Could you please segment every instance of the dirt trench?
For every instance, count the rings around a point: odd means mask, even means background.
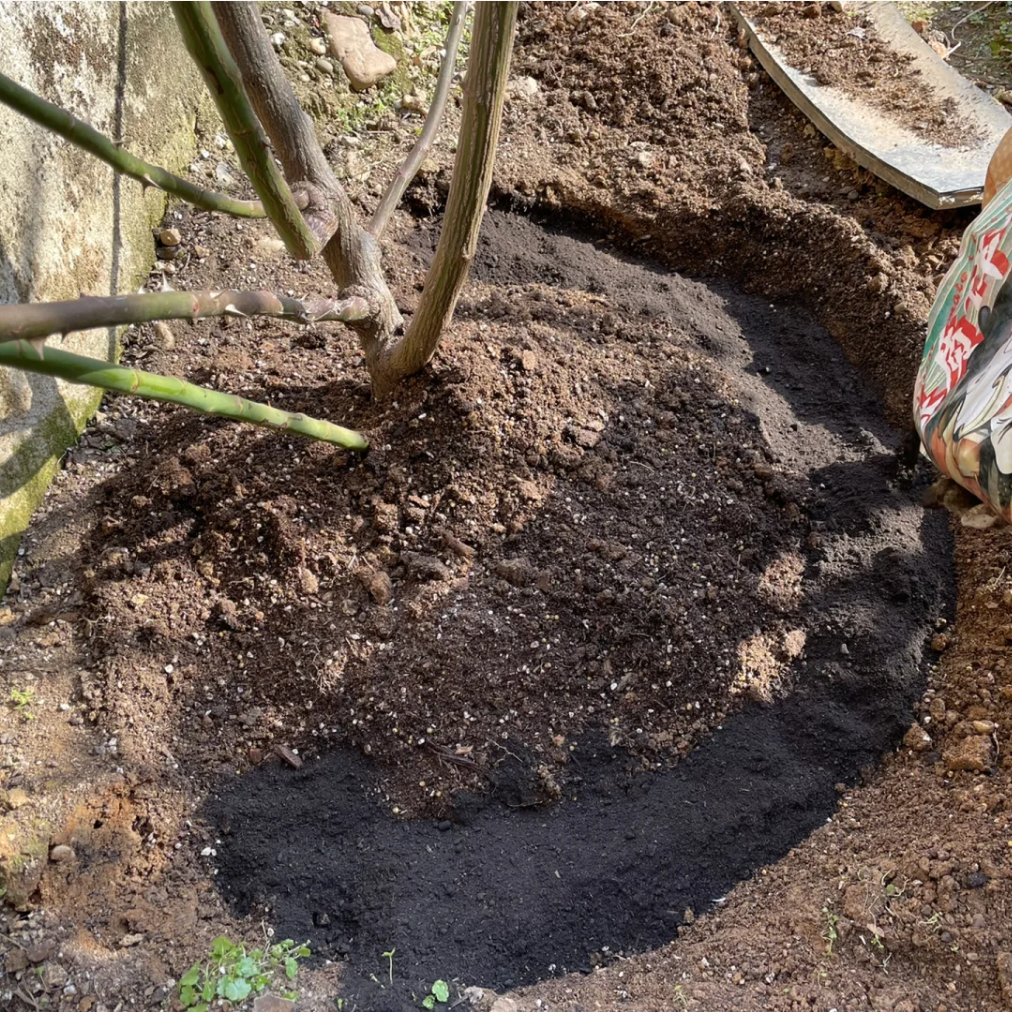
[[[840,791],[906,731],[911,706],[923,691],[927,643],[954,606],[947,518],[920,508],[921,485],[904,470],[899,440],[831,338],[807,314],[628,259],[568,225],[496,213],[485,224],[475,280],[493,288],[461,313],[512,330],[543,371],[563,376],[602,342],[618,360],[609,417],[574,475],[559,476],[539,508],[499,550],[530,571],[503,595],[502,564],[477,564],[441,605],[440,622],[393,638],[385,657],[367,672],[392,699],[424,657],[440,671],[433,714],[443,714],[435,739],[443,749],[474,739],[447,727],[452,690],[480,714],[487,686],[523,680],[543,648],[510,612],[550,611],[553,621],[551,675],[537,684],[540,716],[478,741],[487,780],[476,789],[450,788],[430,819],[403,821],[376,797],[390,772],[347,751],[325,754],[298,772],[272,764],[219,788],[204,815],[218,831],[218,880],[242,915],[265,916],[284,937],[309,938],[315,953],[348,962],[344,998],[364,1008],[414,1008],[427,980],[446,978],[503,990],[657,948],[754,870],[777,860],[833,812]],[[568,333],[574,313],[539,313],[532,285],[597,299],[613,318],[605,332]],[[624,564],[620,592],[586,595],[571,561],[608,545]],[[686,709],[696,718],[696,747],[676,764],[670,727]],[[615,659],[611,684],[587,675],[589,646]],[[378,951],[397,950],[398,981],[371,980]],[[622,374],[635,356],[651,378],[639,383]],[[690,403],[666,419],[657,413],[687,395]],[[432,233],[423,228],[411,244],[428,253]],[[547,751],[540,746],[554,730],[566,741]],[[442,428],[438,398],[429,400],[435,426]],[[672,637],[676,612],[689,635]],[[600,464],[611,461],[609,481],[600,482]],[[667,621],[645,611],[668,608]]]
[[[758,1008],[992,1009],[1007,939],[1005,750],[979,773],[947,762],[1005,712],[1003,613],[1010,553],[998,532],[955,532],[960,604],[953,632],[951,552],[946,516],[920,510],[920,481],[897,460],[900,438],[879,411],[902,429],[933,281],[954,251],[965,215],[929,215],[827,152],[743,55],[713,4],[649,11],[619,48],[613,36],[642,9],[616,3],[573,27],[555,5],[532,5],[523,18],[515,68],[539,87],[510,106],[497,184],[507,210],[489,216],[474,280],[434,368],[386,408],[370,404],[358,350],[337,327],[298,333],[232,322],[129,335],[128,360],[367,429],[375,448],[366,459],[115,399],[78,446],[29,536],[0,625],[6,687],[36,685],[35,720],[12,714],[4,733],[5,790],[23,790],[7,822],[44,849],[23,865],[26,902],[46,912],[7,920],[18,944],[48,943],[61,1007],[171,1004],[174,980],[222,932],[256,941],[266,925],[309,936],[331,964],[299,976],[304,1008],[331,1008],[339,992],[363,1008],[410,1007],[436,976],[463,987],[524,983],[519,1007]],[[184,248],[175,283],[326,290],[326,276],[278,257],[257,225],[241,232],[181,208]],[[385,254],[399,301],[410,314],[430,248],[451,154],[444,148],[427,170]],[[889,753],[916,713],[931,729],[930,748]],[[380,988],[392,924],[398,933],[395,988]],[[598,845],[600,875],[571,848],[584,836]],[[305,764],[299,773],[278,764],[275,744],[297,749]],[[44,863],[46,842],[73,846],[74,862]],[[672,820],[669,807],[702,800],[697,819]],[[538,905],[520,907],[512,881],[528,882]],[[360,873],[343,893],[334,872],[348,862]],[[644,831],[628,840],[622,810],[636,811]],[[602,911],[595,898],[603,874],[615,900]]]

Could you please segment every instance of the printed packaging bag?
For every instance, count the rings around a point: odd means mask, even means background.
[[[928,323],[928,334],[914,394],[914,419],[925,453],[943,472],[993,508],[1006,521],[1012,523],[1012,269],[1012,137],[1012,132],[1003,139],[989,167],[984,210],[965,232],[957,259],[941,283]]]

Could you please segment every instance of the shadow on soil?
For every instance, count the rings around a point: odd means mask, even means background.
[[[670,941],[689,909],[700,913],[758,868],[781,857],[835,811],[837,784],[851,782],[902,734],[922,684],[925,644],[938,618],[952,614],[954,594],[947,516],[922,512],[917,490],[897,479],[898,436],[883,423],[877,405],[833,341],[801,311],[775,309],[719,285],[683,283],[671,290],[662,270],[617,260],[584,234],[491,214],[475,266],[478,278],[500,284],[555,283],[613,298],[618,312],[632,312],[651,291],[649,311],[675,315],[698,347],[730,376],[765,437],[778,467],[805,477],[814,494],[803,504],[813,532],[803,564],[813,588],[805,602],[807,646],[793,664],[795,690],[771,705],[746,704],[673,769],[644,773],[641,762],[595,736],[583,737],[572,753],[559,803],[541,808],[510,808],[508,796],[457,794],[448,820],[400,821],[378,803],[382,770],[351,751],[332,752],[296,771],[269,764],[225,785],[203,813],[220,830],[219,882],[242,913],[267,909],[278,936],[309,940],[317,955],[348,961],[345,1009],[416,1009],[436,978],[503,989],[569,971],[586,971],[620,953],[649,950]],[[550,502],[531,526],[529,553],[537,565],[538,528],[553,523]],[[716,298],[738,327],[713,328],[706,320]],[[383,953],[394,950],[391,984]],[[561,480],[552,497],[557,503],[567,492]],[[522,745],[505,742],[523,760]]]

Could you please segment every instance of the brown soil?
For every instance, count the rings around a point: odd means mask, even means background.
[[[771,497],[746,469],[719,467],[722,447],[766,450],[747,422],[726,435],[707,427],[715,399],[734,407],[725,374],[689,340],[667,342],[671,320],[616,311],[607,292],[577,291],[507,272],[488,259],[433,370],[384,409],[370,404],[359,354],[342,331],[290,334],[244,322],[176,328],[173,351],[153,329],[132,334],[127,354],[136,362],[367,428],[377,449],[360,463],[329,449],[115,399],[73,452],[28,537],[2,620],[3,689],[35,687],[34,720],[7,711],[0,749],[6,802],[4,854],[11,899],[34,914],[7,913],[7,985],[76,1011],[162,1006],[177,975],[220,933],[257,937],[263,928],[230,915],[213,887],[217,839],[194,815],[211,782],[264,761],[276,742],[316,752],[341,739],[402,761],[384,785],[386,806],[421,811],[437,792],[478,780],[468,761],[488,761],[499,718],[530,749],[525,783],[550,795],[572,733],[584,725],[503,679],[485,689],[435,677],[446,668],[441,635],[459,623],[470,593],[494,615],[469,610],[467,648],[482,674],[496,673],[488,626],[510,614],[536,692],[560,669],[573,673],[563,687],[587,706],[596,680],[626,676],[585,653],[544,665],[557,619],[585,605],[594,619],[637,634],[664,603],[648,554],[628,551],[627,532],[673,522],[662,510],[599,513],[606,538],[561,513],[554,528],[538,524],[569,487],[600,509],[608,490],[671,495],[658,467],[701,439],[709,483],[741,498],[740,532],[758,543],[743,585],[726,582],[730,555],[692,525],[684,561],[713,565],[719,607],[748,608],[763,564],[810,534],[786,510],[808,493],[787,473]],[[584,215],[642,256],[698,276],[719,276],[775,300],[796,300],[835,336],[899,425],[905,425],[925,318],[937,279],[954,254],[967,212],[931,215],[847,162],[816,135],[760,73],[712,4],[655,6],[615,3],[567,19],[570,5],[530,5],[524,12],[514,71],[539,83],[511,101],[496,188],[503,200]],[[1012,702],[1005,665],[1009,581],[1007,531],[956,528],[959,611],[918,712],[932,740],[925,751],[903,748],[840,799],[839,811],[781,862],[760,871],[663,949],[516,994],[521,1009],[597,1008],[995,1010],[1010,979],[1007,730]],[[258,243],[259,232],[181,212],[188,258],[174,280],[318,289],[326,280]],[[410,310],[431,233],[403,218],[386,251],[399,298]],[[716,694],[705,718],[646,725],[638,759],[665,763],[721,716],[727,699]],[[617,711],[620,734],[633,742],[654,697],[632,682]],[[444,145],[413,194],[415,209],[440,206],[450,154]],[[305,1008],[333,1008],[333,967],[305,974]],[[690,319],[713,292],[670,277]],[[620,652],[632,673],[650,654],[632,634]],[[45,863],[48,843],[72,843],[78,860]],[[462,691],[485,704],[463,730]],[[718,656],[727,642],[718,628],[703,646]],[[648,469],[621,466],[624,455],[644,454]],[[417,747],[430,738],[453,756]],[[577,589],[577,567],[597,584]],[[677,382],[696,366],[701,384]],[[392,591],[400,611],[379,604]]]
[[[959,116],[956,104],[951,98],[940,98],[931,86],[920,80],[920,70],[911,67],[909,57],[898,53],[878,34],[871,19],[837,11],[829,3],[745,3],[739,6],[756,26],[764,40],[774,44],[784,55],[791,66],[812,77],[821,85],[840,89],[871,107],[887,114],[907,128],[944,147],[971,146],[979,137],[974,127]]]

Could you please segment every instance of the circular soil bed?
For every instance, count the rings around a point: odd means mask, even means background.
[[[300,771],[272,762],[218,788],[203,814],[218,830],[218,880],[243,914],[265,914],[281,937],[308,938],[317,955],[349,961],[345,996],[366,1008],[412,1008],[437,977],[504,989],[656,947],[752,871],[779,858],[833,812],[838,790],[897,740],[921,691],[926,644],[952,608],[951,555],[946,515],[923,513],[891,431],[834,342],[806,313],[629,259],[569,225],[494,213],[488,220],[475,266],[478,294],[463,306],[449,361],[439,376],[417,384],[384,421],[379,450],[336,480],[319,450],[296,461],[285,500],[263,501],[284,462],[261,446],[258,512],[230,502],[219,482],[236,480],[215,449],[188,466],[185,503],[199,502],[201,557],[272,569],[266,597],[218,602],[217,613],[285,651],[272,660],[255,650],[244,667],[244,706],[313,708],[299,742],[309,753]],[[333,587],[328,624],[315,623],[304,573]],[[420,226],[409,244],[425,259],[435,233]],[[324,742],[362,744],[381,763]],[[396,949],[393,985],[379,954]],[[228,646],[202,670],[226,670]]]

